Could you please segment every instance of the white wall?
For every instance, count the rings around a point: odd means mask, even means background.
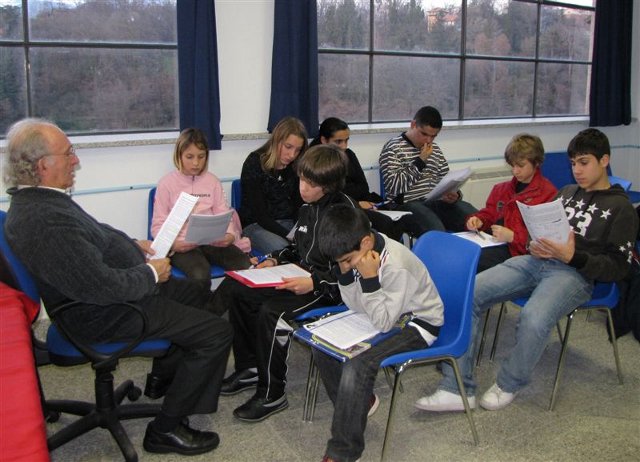
[[[273,0],[216,0],[218,34],[222,118],[221,129],[226,136],[223,140],[222,149],[211,153],[210,170],[223,179],[238,177],[245,156],[264,142],[269,109],[269,97],[273,27]],[[150,145],[95,147],[92,143],[112,139],[105,137],[88,139],[81,137],[71,139],[78,147],[82,167],[77,176],[75,199],[90,213],[140,239],[146,235],[147,185],[155,184],[160,177],[173,169],[171,160],[174,134],[169,134],[165,141]],[[456,162],[462,159],[487,159],[501,156],[507,142],[514,134],[525,131],[540,135],[547,151],[563,150],[575,133],[587,126],[587,121],[571,123],[512,124],[507,126],[447,124],[437,139],[454,168],[466,166],[470,162]],[[636,189],[640,189],[640,127],[637,119],[640,107],[640,55],[636,48],[633,57],[633,91],[632,112],[635,119],[630,127],[604,128],[612,143],[614,172],[633,181]],[[376,165],[380,149],[386,140],[403,130],[404,124],[383,133],[365,133],[353,128],[350,146],[358,155],[364,167]],[[371,188],[378,190],[378,173],[372,170],[367,172]],[[502,160],[473,161],[473,166],[500,165]],[[634,24],[640,24],[640,0],[635,1]],[[9,206],[1,184],[0,209],[6,210]],[[633,44],[640,43],[640,27],[634,27]],[[237,140],[240,134],[255,134],[251,139]],[[615,146],[635,146],[635,148],[615,148]]]

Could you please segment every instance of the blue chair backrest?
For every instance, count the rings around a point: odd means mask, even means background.
[[[609,175],[609,181],[611,185],[617,184],[621,186],[625,191],[629,191],[631,187],[632,183],[632,182],[623,178],[612,175]]]
[[[32,277],[19,259],[15,255],[6,240],[4,227],[5,225],[7,212],[0,211],[0,250],[4,256],[9,266],[10,271],[19,286],[18,288],[38,304],[40,303],[39,293],[36,285]]]
[[[236,179],[232,181],[231,188],[231,207],[237,211],[240,209],[241,205],[242,198],[241,181],[240,179]]]
[[[379,187],[380,191],[380,195],[384,201],[385,199],[386,201],[386,191],[385,189],[383,176],[381,168],[378,169],[379,173],[379,182],[380,186]]]
[[[153,214],[154,204],[156,191],[156,187],[149,189],[148,204],[148,224],[147,228],[148,234],[148,239],[153,241],[153,237],[151,233],[151,226]]]
[[[473,296],[475,281],[476,271],[481,249],[477,244],[449,233],[438,231],[431,231],[422,235],[415,243],[412,250],[426,266],[437,288],[444,305],[445,321],[438,338],[432,348],[442,344],[449,344],[452,356],[461,356],[467,349],[470,337]]]
[[[575,183],[575,180],[573,176],[570,161],[567,152],[563,151],[564,152],[551,152],[545,153],[544,161],[541,167],[542,174],[550,181],[552,182],[557,189],[559,189],[566,185]]]

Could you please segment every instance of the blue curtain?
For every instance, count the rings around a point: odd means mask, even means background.
[[[220,131],[220,107],[215,9],[214,0],[178,0],[177,7],[178,58],[180,130],[190,127],[199,128],[205,132],[211,149],[220,149],[222,137]]]
[[[308,130],[310,136],[314,136],[318,129],[318,61],[317,38],[317,12],[316,0],[275,0],[271,95],[269,120],[267,127],[270,133],[280,119],[286,116],[293,116],[299,118]]]
[[[631,121],[631,67],[633,0],[597,0],[596,5],[594,42],[590,100],[590,126],[596,126],[628,125]]]

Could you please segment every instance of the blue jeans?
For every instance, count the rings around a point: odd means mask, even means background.
[[[312,352],[328,395],[334,405],[334,412],[331,429],[331,438],[327,443],[326,455],[337,461],[343,462],[354,461],[360,457],[365,447],[364,436],[369,408],[369,400],[373,392],[376,377],[381,361],[392,354],[427,348],[427,343],[414,327],[406,327],[399,333],[350,360],[343,363],[315,349]]]
[[[476,356],[481,334],[481,320],[485,312],[495,304],[521,297],[529,296],[527,303],[520,310],[516,331],[516,343],[509,356],[501,365],[496,382],[502,390],[512,393],[519,391],[529,383],[534,369],[544,350],[550,333],[559,320],[576,308],[590,299],[593,286],[591,281],[586,280],[575,268],[553,259],[541,259],[528,255],[512,257],[503,263],[479,273],[476,277],[470,349],[458,360],[467,394],[471,396],[475,396],[476,384],[473,377]],[[453,370],[448,364],[443,364],[443,377],[438,388],[459,394]]]
[[[252,248],[266,254],[282,249],[290,244],[288,240],[280,236],[265,229],[257,223],[253,223],[243,228],[243,235],[249,238],[252,244]],[[276,220],[280,225],[287,229],[291,229],[295,223],[293,220],[287,219],[282,220]]]
[[[478,210],[471,204],[461,200],[451,204],[438,200],[432,201],[412,200],[398,207],[398,210],[412,211],[413,217],[412,229],[410,229],[411,234],[417,237],[430,230],[450,231],[457,232],[466,230],[465,223],[467,217]]]

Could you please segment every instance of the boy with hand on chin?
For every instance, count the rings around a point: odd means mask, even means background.
[[[376,399],[373,389],[380,362],[387,356],[402,352],[426,348],[434,342],[444,321],[443,304],[425,266],[410,250],[401,244],[373,230],[364,210],[342,205],[334,205],[326,213],[321,222],[318,234],[321,252],[337,263],[337,278],[343,302],[353,311],[365,312],[373,324],[383,332],[389,331],[405,312],[413,315],[413,320],[397,334],[344,363],[314,349],[313,354],[327,392],[335,406],[330,438],[323,461],[356,461],[364,451],[364,435],[368,414]]]

